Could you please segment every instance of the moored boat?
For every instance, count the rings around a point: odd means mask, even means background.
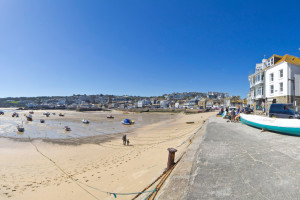
[[[64,127],[65,131],[71,131],[71,128],[67,126]]]
[[[23,120],[22,122],[22,125],[18,125],[17,128],[18,132],[24,132],[25,128],[24,130],[23,124]]]
[[[12,117],[19,117],[19,114],[15,112],[12,114]]]
[[[115,118],[111,115],[107,115],[107,118],[109,119],[113,119]]]
[[[29,115],[25,115],[28,122],[29,121],[33,121],[32,115],[30,113]]]
[[[90,120],[83,119],[82,118],[82,123],[87,124],[91,123],[88,121]]]
[[[50,113],[48,112],[44,112],[43,115],[46,115],[44,116],[49,117]]]
[[[136,122],[134,120],[126,119],[122,121],[122,124],[125,125],[132,125]]]
[[[250,126],[266,130],[271,131],[277,132],[290,135],[295,135],[300,136],[300,120],[298,119],[293,119],[275,118],[271,118],[262,116],[252,115],[240,114],[240,119],[242,123]]]
[[[188,121],[190,122],[186,122],[186,124],[194,124],[194,122],[192,121]]]

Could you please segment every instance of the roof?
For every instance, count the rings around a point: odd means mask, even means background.
[[[278,56],[280,55],[273,54],[268,60],[273,57],[283,58],[282,57],[284,56]]]
[[[296,65],[300,65],[300,58],[298,58],[298,57],[286,54],[286,55],[283,56],[277,63],[283,62],[283,61]]]

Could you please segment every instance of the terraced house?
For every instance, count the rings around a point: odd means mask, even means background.
[[[250,84],[249,103],[249,104],[253,104],[256,109],[261,109],[266,106],[272,103],[292,103],[298,106],[300,105],[300,58],[286,54],[285,56],[274,55],[267,59],[263,59],[261,63],[256,64],[256,68],[255,73],[249,76],[248,79]]]

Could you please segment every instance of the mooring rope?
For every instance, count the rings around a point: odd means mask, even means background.
[[[151,192],[151,194],[155,192],[156,190],[157,189],[152,190],[139,192],[125,193],[111,192],[105,191],[95,187],[89,185],[73,178],[72,175],[70,175],[65,171],[53,160],[41,152],[38,148],[32,141],[30,137],[31,136],[28,136],[30,143],[35,147],[36,151],[42,155],[45,158],[54,164],[58,169],[75,183],[86,192],[94,198],[98,200],[100,199],[83,187],[81,186],[84,185],[88,187],[107,194],[112,195],[113,195],[116,199],[118,195],[131,195],[136,194],[147,193]],[[150,194],[149,196],[151,196]],[[80,185],[81,184],[83,185]]]

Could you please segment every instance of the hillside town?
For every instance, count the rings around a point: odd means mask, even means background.
[[[247,101],[239,96],[231,96],[227,93],[219,92],[210,92],[206,93],[194,92],[185,92],[181,93],[166,94],[159,96],[147,97],[131,96],[125,95],[121,96],[111,95],[105,95],[101,94],[97,95],[77,95],[62,97],[35,97],[5,98],[0,99],[0,107],[21,107],[25,109],[68,109],[72,110],[81,109],[93,110],[110,109],[182,109],[196,109],[219,108],[223,106],[227,107],[230,106],[247,106]]]

